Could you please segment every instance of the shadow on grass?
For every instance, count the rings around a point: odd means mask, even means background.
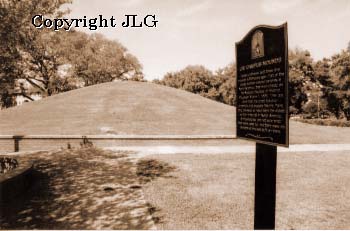
[[[119,155],[92,148],[93,149],[66,150],[51,154],[43,154],[36,156],[37,162],[35,166],[35,173],[36,181],[29,192],[14,201],[9,201],[1,207],[0,223],[0,229],[149,229],[154,227],[148,209],[143,199],[141,188],[131,187],[138,184],[138,180],[135,174],[134,166],[124,153]]]
[[[153,159],[144,159],[137,162],[137,175],[139,178],[140,183],[144,184],[153,180],[159,177],[170,178],[175,177],[168,174],[172,172],[177,169],[176,168],[175,166],[172,166],[168,164],[168,163]]]
[[[158,224],[163,223],[163,219],[164,217],[159,215],[161,210],[157,208],[151,204],[147,202],[146,205],[148,209],[148,211],[152,217],[153,222],[156,224]]]
[[[176,170],[176,166],[172,166],[165,162],[153,159],[143,159],[137,162],[137,175],[141,184],[145,184],[160,177],[167,178],[176,178],[173,176],[168,174]],[[149,203],[146,203],[148,210],[152,217],[153,223],[158,224],[163,223],[163,216],[160,216],[160,209],[156,207]]]
[[[31,186],[25,194],[19,195],[7,201],[3,201],[1,205],[1,215],[0,213],[1,226],[0,224],[1,229],[7,228],[10,229],[37,229],[49,227],[57,227],[57,222],[49,217],[49,209],[51,204],[55,197],[49,184],[50,178],[48,173],[40,171],[40,167],[39,168],[37,168],[33,171],[32,176],[33,181]],[[50,173],[57,175],[62,174],[58,169],[54,169],[57,171]],[[50,164],[46,164],[45,168],[48,168]]]

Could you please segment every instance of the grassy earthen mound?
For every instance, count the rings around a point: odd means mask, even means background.
[[[21,106],[0,111],[0,135],[106,135],[110,134],[121,135],[236,135],[236,112],[235,107],[230,106],[181,90],[150,83],[129,81],[127,82],[117,82],[101,84],[79,89],[49,97],[39,101],[27,103]],[[307,124],[290,120],[290,144],[315,143],[350,143],[350,128],[344,128]]]
[[[235,129],[235,112],[234,108],[185,91],[149,83],[128,81],[130,82],[115,82],[96,85],[52,96],[39,101],[26,103],[21,106],[0,111],[0,135],[10,135],[14,134],[31,135],[61,134],[76,135],[114,134],[123,135],[162,135],[166,134],[173,135],[192,135],[223,134],[232,135]]]

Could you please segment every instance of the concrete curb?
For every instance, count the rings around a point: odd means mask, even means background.
[[[190,140],[213,139],[236,139],[236,135],[0,135],[0,139],[81,139],[84,137],[88,139],[107,139],[130,140],[185,140],[190,139]]]
[[[10,200],[14,200],[20,195],[26,193],[26,192],[34,181],[33,176],[34,171],[33,164],[31,163],[27,163],[22,166],[7,173],[0,177],[0,204],[5,203]]]

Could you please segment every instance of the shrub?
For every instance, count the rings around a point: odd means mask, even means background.
[[[81,148],[91,148],[93,147],[93,143],[91,141],[87,140],[89,139],[85,136],[82,137],[83,140],[80,144]]]
[[[0,158],[0,173],[5,173],[11,170],[16,168],[18,165],[18,161],[15,159],[13,158],[4,157]]]

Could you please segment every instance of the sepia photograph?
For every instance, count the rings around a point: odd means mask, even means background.
[[[350,0],[236,0],[0,0],[0,230],[350,230]]]

